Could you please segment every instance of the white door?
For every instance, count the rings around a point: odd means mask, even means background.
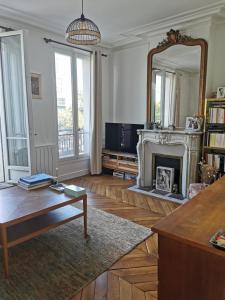
[[[1,61],[1,73],[0,84],[2,88],[0,101],[1,107],[2,135],[3,155],[5,174],[5,180],[9,182],[17,182],[21,176],[29,175],[31,172],[30,147],[28,117],[28,104],[26,80],[26,73],[24,51],[24,36],[23,31],[13,31],[13,32],[0,33]]]

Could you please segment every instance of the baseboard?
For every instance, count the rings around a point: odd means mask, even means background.
[[[83,170],[82,170],[66,174],[60,175],[59,174],[58,180],[61,181],[68,180],[79,177],[86,175],[88,175],[90,173],[89,169],[85,169]]]

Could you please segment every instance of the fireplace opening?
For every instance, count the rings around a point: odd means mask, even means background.
[[[156,173],[157,167],[162,167],[173,168],[174,170],[174,186],[177,190],[173,195],[177,194],[177,196],[179,199],[182,194],[182,162],[183,158],[181,157],[171,156],[160,154],[153,154],[152,175],[153,181],[156,182]]]

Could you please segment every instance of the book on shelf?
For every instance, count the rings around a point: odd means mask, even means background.
[[[225,133],[210,133],[209,136],[209,146],[212,147],[221,148],[225,148]]]
[[[225,172],[225,157],[224,155],[208,153],[206,156],[206,160],[207,164],[223,172]]]
[[[225,124],[225,108],[219,107],[212,107],[210,108],[209,109],[209,116],[208,121],[209,123],[220,124]]]

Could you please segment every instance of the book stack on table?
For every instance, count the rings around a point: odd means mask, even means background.
[[[53,181],[54,180],[52,176],[49,175],[44,173],[39,173],[41,174],[36,174],[31,176],[23,177],[20,178],[18,182],[18,186],[26,190],[32,190],[37,189],[42,187],[46,187],[51,185]]]
[[[79,197],[85,195],[86,193],[86,192],[85,188],[84,188],[77,186],[73,185],[69,185],[65,187],[64,192],[66,194],[69,196],[75,197]]]

